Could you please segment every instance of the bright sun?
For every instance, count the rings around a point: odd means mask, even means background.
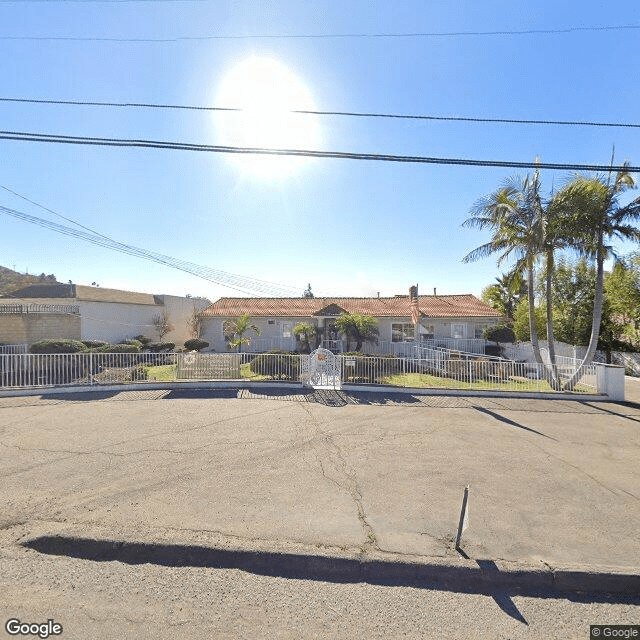
[[[291,113],[292,110],[315,110],[315,105],[307,88],[288,68],[273,59],[258,57],[252,57],[234,67],[224,78],[219,89],[216,102],[217,106],[239,108],[242,112],[219,112],[217,116],[219,143],[229,146],[291,149],[316,149],[319,141],[319,129],[316,116]],[[230,154],[231,158],[244,170],[264,178],[278,178],[289,174],[300,168],[308,159],[302,157],[247,154]]]

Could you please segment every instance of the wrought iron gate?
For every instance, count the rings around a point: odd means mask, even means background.
[[[304,386],[320,389],[341,389],[341,364],[340,357],[328,350],[323,348],[318,348],[307,357],[302,359],[301,366],[301,381]]]

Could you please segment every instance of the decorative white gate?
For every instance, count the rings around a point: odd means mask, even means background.
[[[341,366],[340,357],[328,350],[323,348],[318,348],[307,357],[301,359],[301,380],[303,385],[317,389],[341,389]]]

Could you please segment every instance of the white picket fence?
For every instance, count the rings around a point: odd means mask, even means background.
[[[260,382],[274,380],[301,382],[300,373],[304,368],[303,361],[309,355],[234,353],[85,353],[63,354],[0,354],[0,388],[29,388],[66,385],[108,385],[147,381],[210,380],[240,380]],[[429,357],[402,358],[378,356],[338,356],[340,381],[346,384],[387,384],[411,387],[432,387],[458,389],[493,389],[517,391],[549,391],[548,368],[541,365],[480,357],[451,357],[447,350],[432,349]],[[589,365],[575,390],[593,394],[596,390],[596,365]],[[567,380],[575,370],[575,365],[560,363],[557,369],[561,380]]]

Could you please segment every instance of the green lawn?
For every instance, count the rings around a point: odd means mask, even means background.
[[[470,382],[426,374],[412,373],[392,375],[382,379],[383,383],[396,386],[422,388],[434,387],[456,389],[491,390],[536,391],[552,391],[551,387],[546,380],[527,380],[519,378],[512,378],[505,382],[481,380]],[[595,390],[578,384],[574,391],[587,393]]]
[[[173,364],[168,365],[152,366],[147,368],[147,375],[149,380],[166,381],[171,381],[175,380],[175,377],[177,365]]]

